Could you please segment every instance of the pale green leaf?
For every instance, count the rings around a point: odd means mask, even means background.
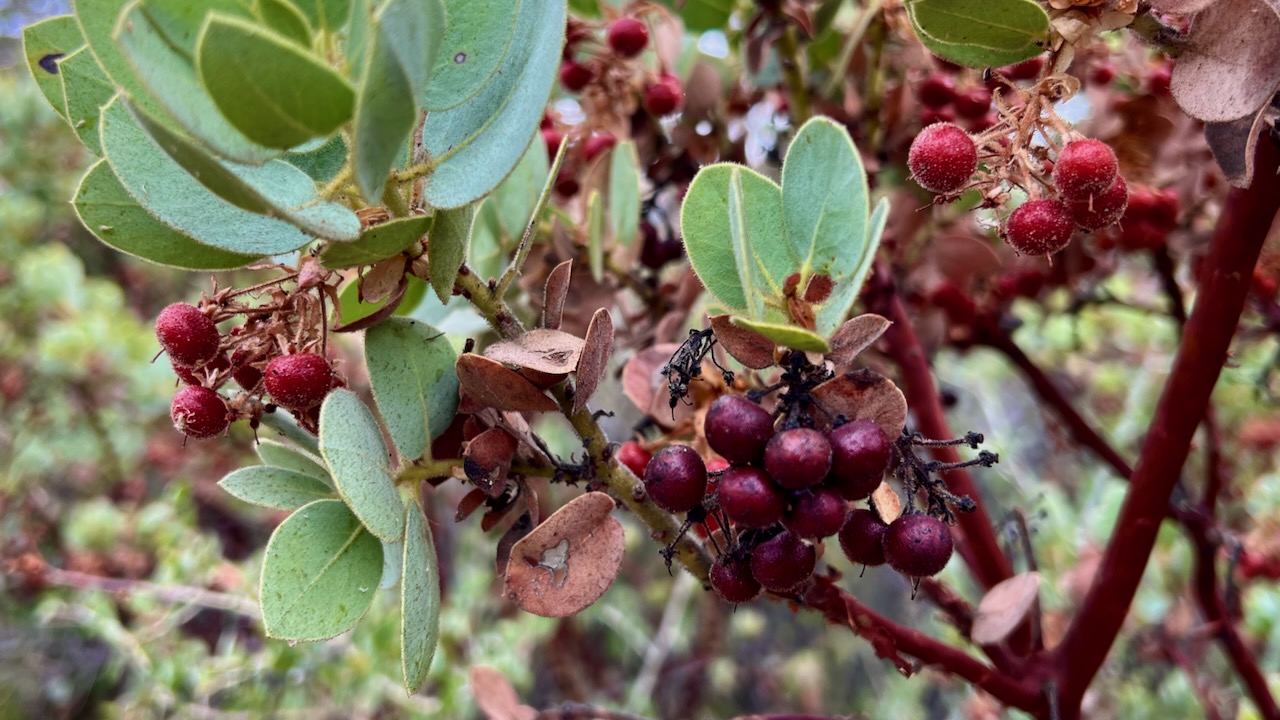
[[[377,408],[400,455],[409,461],[424,456],[429,450],[431,440],[440,435],[449,427],[457,410],[459,381],[454,367],[457,357],[452,345],[444,334],[429,325],[405,318],[392,318],[369,329],[365,336],[365,357]]]
[[[493,197],[487,197],[475,208],[475,216],[472,222],[467,256],[469,268],[482,278],[496,278],[503,272],[508,254],[508,248],[504,243],[495,203]]]
[[[343,499],[369,531],[384,542],[397,542],[404,536],[404,521],[400,499],[390,472],[388,457],[381,432],[372,413],[354,392],[344,389],[337,389],[328,394],[321,408],[319,442],[321,453]]]
[[[1045,51],[1042,45],[1049,35],[1049,18],[1044,9],[1032,0],[908,0],[907,7],[910,19],[920,41],[934,54],[956,63],[977,68],[1014,63]]]
[[[329,244],[320,254],[321,263],[327,267],[340,269],[372,264],[404,251],[425,235],[431,228],[434,219],[430,216],[414,216],[392,220],[367,228],[355,242]]]
[[[436,60],[427,94],[425,108],[434,112],[453,108],[474,97],[492,78],[511,48],[522,0],[449,0],[446,4],[447,26]]]
[[[409,77],[393,52],[389,30],[380,19],[376,25],[357,100],[353,133],[353,159],[356,181],[367,201],[377,204],[380,200],[390,171],[401,159],[401,153],[412,132],[417,119]]]
[[[323,183],[332,180],[345,166],[347,159],[347,144],[340,134],[326,141],[305,145],[300,148],[282,155],[282,159],[307,173],[314,181]]]
[[[410,501],[406,515],[406,533],[402,566],[401,615],[402,620],[401,637],[402,665],[405,690],[411,694],[416,693],[424,684],[439,640],[440,584],[439,567],[430,528],[417,504]]]
[[[158,116],[164,116],[161,107],[152,99],[139,79],[135,76],[129,63],[115,42],[114,33],[123,10],[132,0],[73,0],[73,7],[82,35],[101,68],[114,84],[120,88],[146,110]]]
[[[333,488],[313,476],[287,469],[265,465],[258,465],[239,469],[225,476],[218,484],[231,495],[250,504],[281,510],[293,510],[316,500],[336,497]]]
[[[391,0],[381,9],[378,22],[381,35],[388,43],[392,53],[401,66],[413,90],[414,104],[418,107],[426,107],[429,84],[446,29],[446,12],[442,0]]]
[[[887,198],[882,198],[877,204],[867,224],[866,239],[860,244],[861,254],[857,263],[852,270],[837,282],[830,296],[815,312],[817,330],[824,338],[830,338],[844,321],[862,289],[874,263],[875,257],[888,217],[889,203]]]
[[[312,42],[312,32],[307,19],[301,11],[288,0],[255,0],[255,13],[259,19],[271,29],[282,36],[294,41],[303,47],[310,47]]]
[[[521,238],[531,218],[550,170],[545,144],[533,143],[529,147],[515,169],[493,193],[500,225],[505,236],[511,239]]]
[[[402,572],[404,548],[401,541],[396,543],[383,543],[383,570],[379,585],[379,590],[388,590],[396,586],[400,581]]]
[[[298,7],[306,17],[311,27],[330,32],[337,32],[347,23],[352,11],[352,0],[295,0]]]
[[[604,237],[605,221],[603,201],[599,191],[593,190],[588,197],[586,222],[589,264],[593,279],[598,283],[602,281],[604,273]]]
[[[460,208],[436,211],[435,221],[428,239],[428,252],[429,272],[432,286],[441,303],[448,303],[471,238],[472,227],[475,217],[475,205],[467,205]]]
[[[610,157],[609,198],[609,212],[612,234],[616,242],[629,247],[634,243],[638,232],[640,209],[640,171],[638,157],[634,140],[627,140],[616,146],[612,151]]]
[[[735,4],[735,0],[661,0],[668,6],[678,8],[679,16],[688,30],[697,32],[709,30],[722,30],[727,25]]]
[[[794,325],[760,321],[754,321],[746,318],[734,316],[731,321],[734,325],[751,330],[779,345],[802,351],[825,353],[830,350],[829,344],[822,336]]]
[[[332,481],[322,459],[305,450],[268,438],[259,440],[256,447],[257,454],[265,465],[281,468],[308,475],[325,483],[331,485]]]
[[[82,48],[63,59],[58,64],[66,105],[64,109],[64,115],[80,139],[90,151],[97,155],[103,154],[99,137],[101,108],[114,97],[116,90],[110,80],[102,71],[88,48]]]
[[[58,15],[23,28],[23,49],[28,68],[39,89],[54,110],[66,119],[65,96],[58,71],[58,61],[85,46],[85,40],[73,15]]]

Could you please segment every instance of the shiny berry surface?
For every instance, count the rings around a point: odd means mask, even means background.
[[[859,420],[842,425],[831,432],[829,438],[833,451],[832,469],[827,482],[846,499],[855,501],[866,498],[878,487],[891,459],[892,452],[890,439],[878,424],[865,420]]]
[[[839,532],[839,542],[842,550],[852,563],[877,567],[885,563],[883,537],[889,526],[871,510],[860,508],[850,512]]]
[[[721,555],[713,564],[710,571],[709,578],[712,589],[726,602],[737,604],[749,602],[761,594],[762,587],[752,574],[749,556],[739,556]]]
[[[936,574],[944,568],[950,559],[954,548],[954,540],[950,530],[944,522],[928,515],[918,513],[901,516],[890,523],[883,537],[884,552],[887,563],[897,571],[913,577],[928,577]]]
[[[823,488],[797,492],[791,502],[791,506],[783,518],[783,523],[786,528],[804,538],[819,539],[835,535],[844,525],[848,511],[848,504],[835,490]]]
[[[638,477],[643,477],[653,455],[643,448],[638,442],[628,441],[621,444],[616,453],[616,458],[634,474]]]
[[[625,17],[614,21],[609,26],[607,32],[607,40],[611,48],[619,55],[630,58],[635,56],[642,52],[648,44],[649,34],[647,26],[641,21],[635,18]]]
[[[720,508],[731,521],[743,527],[762,528],[772,525],[782,519],[787,507],[786,497],[763,470],[751,467],[731,467],[721,475],[717,487],[717,495]]]
[[[765,589],[777,592],[783,592],[796,587],[811,576],[816,566],[816,552],[814,547],[792,532],[785,531],[759,545],[752,552],[750,566],[753,575]]]
[[[701,457],[693,448],[683,445],[672,445],[661,450],[649,461],[643,475],[646,490],[649,496],[658,506],[671,512],[686,512],[700,505],[706,493],[707,481],[706,467]]]
[[[774,433],[774,421],[772,415],[757,404],[739,395],[724,395],[714,401],[709,408],[705,420],[705,434],[710,447],[733,464],[749,464],[758,462],[763,455],[766,445]]]
[[[817,485],[828,475],[832,464],[832,448],[825,435],[819,431],[809,428],[793,428],[777,434],[766,444],[764,456],[764,467],[772,480],[785,489],[802,489]]]

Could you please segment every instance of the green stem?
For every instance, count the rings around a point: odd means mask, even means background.
[[[395,479],[396,485],[412,485],[427,479],[448,476],[452,474],[453,470],[463,464],[463,460],[459,458],[435,460],[424,459],[416,461],[399,472]]]
[[[507,269],[498,281],[494,295],[498,298],[504,297],[512,282],[518,277],[531,249],[533,237],[537,234],[540,219],[551,195],[569,144],[561,142],[539,197],[534,207],[514,256]]]
[[[780,63],[789,94],[791,115],[796,126],[801,125],[811,117],[811,110],[806,83],[800,63],[799,49],[794,26],[788,26],[776,43],[776,48],[780,55]]]
[[[382,201],[385,206],[393,217],[399,218],[408,217],[410,214],[410,209],[408,203],[400,192],[399,187],[393,178],[388,178],[382,196]]]

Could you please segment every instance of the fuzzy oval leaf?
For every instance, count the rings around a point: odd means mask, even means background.
[[[537,219],[533,217],[543,187],[548,179],[550,165],[545,146],[541,143],[532,143],[513,171],[493,192],[499,224],[504,234],[509,238],[521,238],[528,224]]]
[[[160,115],[162,111],[146,91],[141,81],[135,76],[129,63],[115,41],[114,35],[117,24],[125,7],[130,4],[131,0],[72,0],[75,16],[83,37],[100,67],[117,87],[121,89],[149,112]]]
[[[439,637],[439,618],[441,593],[438,563],[430,528],[417,504],[412,501],[407,508],[406,535],[403,552],[401,594],[401,643],[402,667],[405,689],[411,695],[422,688],[435,653]]]
[[[198,73],[209,94],[228,121],[252,141],[270,148],[288,149],[316,137],[328,136],[351,118],[355,102],[354,90],[348,82],[329,66],[285,38],[245,21],[215,12],[208,17],[198,39],[196,53]]]
[[[881,198],[873,211],[867,225],[866,241],[862,245],[862,252],[858,263],[850,274],[837,282],[829,298],[816,309],[816,328],[825,337],[830,337],[847,316],[860,293],[873,264],[888,219],[889,207],[888,198]]]
[[[82,48],[58,62],[59,74],[65,100],[64,115],[83,144],[94,154],[101,156],[100,123],[101,108],[110,102],[115,95],[116,89],[109,78],[104,74],[88,48]]]
[[[329,243],[320,254],[320,261],[325,267],[341,269],[373,264],[404,251],[425,235],[431,228],[434,219],[430,216],[415,216],[396,219],[367,228],[354,243]]]
[[[117,99],[104,109],[102,115],[102,147],[112,170],[131,196],[150,213],[167,226],[205,245],[237,253],[260,256],[283,254],[306,244],[311,238],[298,229],[284,221],[247,212],[235,207],[213,194],[172,159],[145,133],[126,109],[123,100]]]
[[[757,332],[735,324],[731,315],[723,314],[708,318],[717,340],[732,357],[750,369],[763,369],[774,365],[776,343]]]
[[[984,596],[976,609],[971,631],[971,638],[975,644],[985,645],[998,643],[1005,639],[1019,626],[1032,610],[1038,597],[1041,580],[1039,572],[1027,572],[1007,579],[992,587]]]
[[[1008,64],[1032,57],[1044,51],[1040,44],[1049,36],[1049,18],[1044,9],[1031,0],[908,0],[907,6],[910,19],[918,38],[935,55],[959,64],[977,68]]]
[[[250,504],[281,510],[294,510],[316,500],[336,498],[333,488],[313,476],[287,469],[265,465],[259,465],[239,469],[222,478],[218,484],[231,495]]]
[[[388,590],[396,586],[400,581],[402,573],[403,553],[403,542],[399,543],[382,543],[383,549],[383,569],[381,578],[378,586],[380,590]]]
[[[574,411],[578,412],[584,409],[606,375],[612,354],[615,333],[612,318],[607,308],[598,308],[594,314],[588,327],[581,354],[575,372],[577,382],[574,398]]]
[[[326,397],[320,412],[319,444],[321,453],[342,498],[369,531],[380,540],[391,543],[401,541],[404,533],[403,507],[390,472],[387,454],[381,432],[372,413],[354,392],[337,388]]]
[[[453,420],[459,400],[459,381],[454,367],[457,357],[452,345],[444,334],[427,324],[405,318],[392,318],[367,330],[365,336],[365,356],[377,408],[400,455],[410,460],[422,457],[428,450],[431,440],[442,434]]]
[[[40,91],[55,111],[66,120],[65,98],[58,66],[59,61],[86,45],[74,15],[58,15],[23,28],[23,50],[28,68]]]
[[[867,313],[851,319],[842,324],[830,340],[831,350],[827,358],[837,365],[848,365],[862,352],[873,345],[893,323],[882,316],[872,313]]]
[[[255,0],[254,7],[255,13],[260,20],[275,32],[297,43],[303,47],[310,47],[312,43],[312,31],[306,18],[302,12],[288,0]]]
[[[332,638],[352,628],[370,607],[382,570],[382,547],[340,500],[317,500],[300,508],[275,529],[266,549],[260,584],[260,596],[265,630],[270,637],[296,641],[316,641]]]
[[[521,2],[512,51],[506,57],[495,77],[473,98],[451,110],[429,113],[422,135],[429,157],[438,164],[426,184],[426,201],[436,208],[455,208],[468,204],[496,188],[518,163],[536,132],[557,75],[560,55],[563,48],[566,13],[564,0]]]
[[[526,332],[514,340],[499,341],[485,349],[484,356],[505,364],[551,374],[565,374],[575,370],[583,349],[584,340],[573,335],[558,330],[534,329]]]
[[[246,266],[261,256],[241,254],[203,245],[163,224],[141,207],[126,190],[105,160],[101,160],[88,170],[73,199],[73,205],[83,225],[103,243],[119,251],[153,263],[187,270],[210,271],[233,269]]]
[[[676,8],[681,19],[687,29],[693,31],[720,30],[727,25],[732,14],[735,4],[734,0],[662,0],[663,4]]]
[[[312,27],[331,32],[338,32],[348,21],[352,14],[352,0],[296,0],[296,5],[303,13]]]
[[[1179,106],[1192,117],[1209,122],[1227,122],[1251,115],[1275,94],[1280,85],[1280,5],[1270,5],[1264,0],[1220,0],[1195,15],[1186,44],[1176,61],[1172,74],[1171,91]]]
[[[800,351],[824,353],[829,352],[830,347],[823,337],[805,329],[794,325],[749,320],[741,317],[732,317],[732,323],[737,326],[754,332],[779,345]]]
[[[609,213],[612,235],[616,242],[626,246],[632,245],[636,239],[639,225],[641,193],[639,160],[634,140],[627,140],[615,146],[610,155],[609,180]]]
[[[257,454],[265,465],[280,468],[307,475],[331,485],[332,481],[322,459],[308,452],[268,438],[259,441],[256,448]]]
[[[472,98],[491,80],[511,48],[522,0],[450,0],[446,3],[447,27],[436,60],[426,97],[425,108],[433,112],[451,109]]]
[[[317,182],[328,182],[338,174],[347,162],[347,145],[342,136],[338,135],[314,147],[309,144],[283,155],[281,159],[297,167]]]
[[[401,66],[412,88],[415,109],[426,105],[430,80],[447,26],[446,11],[442,0],[392,0],[380,10],[379,27],[383,37],[387,40],[392,53]]]
[[[554,412],[559,409],[557,403],[525,378],[494,360],[470,353],[466,353],[458,357],[456,368],[460,383],[470,397],[484,405],[502,410],[521,412]]]
[[[364,67],[355,109],[353,133],[353,161],[356,180],[366,200],[376,204],[382,196],[389,171],[402,159],[401,153],[410,137],[417,118],[410,79],[393,50],[391,36],[394,31],[379,18],[375,24],[370,51]]]
[[[559,329],[562,321],[564,306],[567,299],[572,270],[572,260],[566,260],[557,265],[549,274],[544,287],[543,308],[543,327],[550,329]]]
[[[472,227],[475,217],[475,205],[468,205],[461,208],[436,211],[434,225],[428,238],[428,250],[429,272],[432,287],[442,303],[448,303],[471,238]]]

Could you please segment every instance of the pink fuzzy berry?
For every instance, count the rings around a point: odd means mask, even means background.
[[[977,168],[977,149],[972,139],[962,128],[950,123],[935,123],[923,129],[913,142],[909,150],[908,162],[913,178],[923,188],[937,194],[948,195],[955,193],[966,185]]]

